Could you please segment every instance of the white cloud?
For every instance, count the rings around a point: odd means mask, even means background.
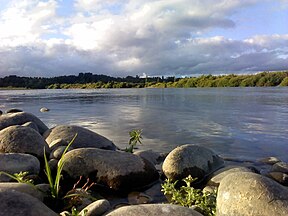
[[[4,10],[0,11],[0,29],[6,30],[0,32],[0,56],[5,56],[7,60],[0,60],[0,75],[14,74],[23,75],[44,75],[55,76],[63,73],[68,74],[90,71],[94,73],[104,73],[119,76],[146,74],[151,75],[155,74],[159,75],[214,73],[252,71],[288,68],[287,58],[288,52],[288,35],[255,35],[244,40],[239,40],[228,38],[223,35],[208,35],[213,29],[237,29],[237,23],[233,16],[239,11],[257,4],[273,0],[230,0],[218,0],[216,4],[214,0],[177,0],[173,1],[161,0],[109,0],[105,1],[95,0],[74,0],[75,14],[71,14],[68,18],[57,16],[57,7],[65,1],[47,0],[15,0]],[[284,3],[288,0],[278,0]]]

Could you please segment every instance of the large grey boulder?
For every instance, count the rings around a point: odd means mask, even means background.
[[[233,215],[250,216],[250,215],[257,216],[269,216],[273,215],[282,216],[288,216],[288,190],[287,188],[268,178],[255,173],[247,172],[237,172],[228,175],[222,180],[218,189],[217,202],[217,207],[216,211],[217,216],[229,216]]]
[[[94,132],[82,127],[77,126],[61,125],[60,125],[46,131],[43,135],[50,148],[54,148],[52,144],[54,140],[61,139],[67,142],[68,143],[72,140],[76,133],[78,135],[77,136],[72,145],[73,148],[85,148],[89,147],[105,149],[112,150],[116,150],[116,146],[108,139]]]
[[[5,189],[0,189],[0,207],[1,211],[0,212],[0,216],[17,216],[15,215],[37,216],[41,215],[42,216],[56,216],[59,214],[57,214],[50,209],[44,204],[41,201],[34,197],[25,193],[22,193],[18,191]]]
[[[34,122],[37,126],[40,134],[43,134],[48,128],[39,118],[32,114],[24,112],[18,112],[14,113],[10,113],[4,114],[0,116],[0,130],[13,125],[21,125],[27,122]]]
[[[49,147],[41,135],[33,129],[29,127],[21,126],[17,125],[15,126],[10,126],[0,131],[0,152],[3,153],[25,153],[34,155],[40,158],[43,158],[44,152],[44,147],[47,153],[49,153]]]
[[[40,163],[38,159],[35,156],[27,154],[15,153],[4,153],[0,154],[0,172],[3,171],[10,174],[18,173],[22,171],[24,172],[25,171],[29,173],[30,174],[39,174],[40,168]],[[5,182],[11,180],[10,178],[3,174],[0,174],[0,182]]]
[[[0,191],[3,190],[7,189],[14,190],[19,192],[28,194],[38,199],[43,202],[45,196],[46,195],[39,190],[38,190],[36,186],[25,183],[11,182],[6,182],[4,183],[0,183]]]
[[[180,206],[176,205],[164,204],[144,204],[140,205],[137,205],[125,206],[117,209],[105,215],[108,216],[133,216],[138,215],[138,216],[142,215],[153,216],[203,216],[200,213],[190,208]]]
[[[199,182],[210,174],[220,168],[223,167],[224,163],[223,159],[222,159],[212,151],[210,149],[200,146],[187,144],[189,145],[184,145],[176,148],[170,152],[164,161],[162,168],[164,173],[167,178],[174,180],[179,180],[184,178],[190,175],[194,178],[197,178]]]
[[[147,185],[158,179],[159,177],[158,173],[153,164],[137,156],[130,153],[113,151],[109,150],[105,150],[94,148],[81,148],[72,150],[65,154],[64,159],[65,163],[63,168],[63,172],[71,178],[76,179],[82,176],[91,178],[98,183],[105,185],[113,189],[118,190],[130,190]]]
[[[218,187],[223,178],[232,173],[239,172],[252,172],[254,171],[248,168],[249,167],[232,166],[229,166],[222,168],[213,173],[210,179],[207,184],[209,186],[214,186]]]

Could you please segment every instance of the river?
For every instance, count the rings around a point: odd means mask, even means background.
[[[206,146],[223,156],[245,159],[252,159],[270,156],[276,156],[283,160],[288,162],[288,87],[275,87],[271,88],[202,88],[180,89],[99,89],[87,90],[83,89],[53,90],[0,90],[0,110],[4,111],[10,108],[18,108],[32,113],[41,119],[49,128],[61,124],[70,124],[82,126],[105,136],[122,148],[126,147],[129,139],[129,131],[133,129],[143,129],[143,145],[139,145],[139,149],[152,149],[159,152],[167,152],[179,145],[186,144],[196,144]],[[47,107],[51,111],[43,113],[39,111],[41,107]]]

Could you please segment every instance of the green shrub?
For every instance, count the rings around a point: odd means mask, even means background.
[[[164,183],[162,185],[162,190],[160,191],[164,192],[164,195],[167,195],[169,201],[173,204],[181,205],[182,206],[186,207],[190,207],[194,206],[200,208],[201,213],[206,216],[214,216],[216,213],[216,191],[212,193],[206,192],[202,192],[202,190],[193,188],[191,185],[196,179],[193,179],[190,174],[189,176],[183,179],[186,185],[179,188],[175,187],[178,182],[178,181],[173,182],[169,179],[166,179]]]

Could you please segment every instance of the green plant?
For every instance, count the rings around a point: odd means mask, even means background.
[[[169,179],[166,179],[164,183],[162,185],[162,192],[169,197],[171,203],[180,205],[186,207],[190,207],[194,206],[200,208],[201,213],[206,216],[214,216],[216,213],[216,197],[217,195],[215,190],[213,193],[207,192],[202,192],[202,190],[193,188],[191,185],[196,179],[191,177],[191,175],[190,175],[182,180],[186,183],[186,185],[182,186],[178,189],[177,189],[176,185],[178,181],[173,182]]]
[[[60,183],[60,181],[62,174],[61,175],[64,165],[64,159],[63,161],[64,156],[68,150],[68,149],[72,144],[76,138],[77,136],[77,134],[75,134],[75,135],[65,149],[58,163],[55,179],[52,174],[51,169],[48,162],[45,150],[45,147],[44,149],[44,153],[45,169],[45,173],[48,179],[49,184],[50,188],[51,196],[56,199],[59,197]]]
[[[142,144],[141,140],[143,139],[142,136],[142,130],[138,129],[139,130],[135,129],[129,132],[130,137],[129,142],[129,147],[124,150],[127,152],[133,153],[133,151],[137,143]]]
[[[15,180],[20,183],[25,183],[31,185],[33,185],[34,187],[33,180],[28,178],[27,179],[27,175],[30,173],[26,171],[22,172],[22,171],[18,173],[10,174],[6,172],[2,171],[1,170],[0,175],[3,174]]]
[[[73,206],[71,209],[71,213],[65,213],[65,216],[87,216],[87,214],[88,210],[86,209],[83,210],[83,214],[80,214],[80,210],[79,212],[76,207]]]

